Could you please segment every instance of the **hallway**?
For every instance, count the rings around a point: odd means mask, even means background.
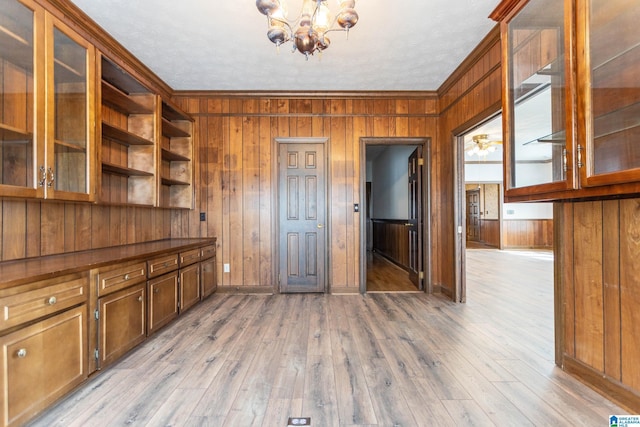
[[[609,415],[626,412],[554,366],[552,256],[549,251],[468,250],[467,255],[468,273],[468,304],[455,304],[438,295],[410,294],[325,295],[321,294],[262,295],[215,294],[132,352],[127,358],[107,369],[32,424],[36,426],[260,426],[271,427],[286,426],[289,415],[311,417],[311,426],[478,426],[507,425],[530,426],[568,425],[605,426]]]

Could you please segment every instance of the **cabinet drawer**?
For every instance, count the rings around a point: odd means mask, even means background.
[[[0,297],[0,306],[2,310],[2,316],[0,320],[0,330],[7,329],[60,311],[87,301],[88,284],[89,280],[87,275],[82,274],[61,277],[53,281],[49,280],[10,290],[13,294]],[[21,291],[25,288],[30,289]]]
[[[201,252],[200,248],[196,249],[195,249],[180,253],[180,265],[181,267],[189,265],[197,262],[200,260]]]
[[[97,276],[98,284],[98,292],[99,296],[103,296],[115,291],[126,288],[135,284],[146,280],[147,268],[145,261],[130,265],[122,266],[104,271],[100,270]]]
[[[147,261],[148,269],[148,278],[156,277],[165,273],[176,270],[178,267],[178,254],[172,254],[159,257]]]
[[[214,245],[209,245],[202,248],[201,249],[201,259],[207,259],[215,256],[216,254],[216,246]]]

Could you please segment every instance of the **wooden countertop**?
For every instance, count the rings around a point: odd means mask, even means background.
[[[96,249],[85,251],[23,259],[19,260],[0,262],[0,290],[37,281],[51,278],[65,274],[80,272],[111,264],[149,258],[158,255],[205,246],[216,242],[216,238],[192,238],[188,239],[170,239]]]

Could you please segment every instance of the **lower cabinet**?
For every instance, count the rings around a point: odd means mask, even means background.
[[[200,265],[196,263],[180,269],[180,313],[185,311],[200,301]]]
[[[103,367],[117,359],[144,340],[146,336],[146,281],[98,299],[99,323],[99,343],[98,347],[99,367]]]
[[[163,326],[167,324],[178,316],[178,308],[179,288],[178,283],[179,271],[174,272],[152,279],[147,282],[148,298],[148,317],[147,334],[151,335]]]
[[[216,267],[217,269],[215,254],[216,254],[214,245],[210,245],[202,249],[202,260],[200,263],[200,275],[201,293],[203,299],[214,293],[217,289],[217,278]]]
[[[0,374],[0,388],[2,425],[21,425],[83,381],[87,376],[86,370],[87,362],[87,336],[86,332],[87,308],[86,304],[71,309],[11,333],[0,338],[2,370]]]

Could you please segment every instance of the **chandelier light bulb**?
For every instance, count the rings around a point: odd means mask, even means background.
[[[317,52],[320,53],[330,47],[330,40],[326,33],[334,31],[344,31],[348,35],[349,30],[358,22],[358,16],[355,10],[355,0],[336,0],[339,7],[335,12],[331,10],[328,0],[302,0],[301,12],[298,18],[294,20],[288,19],[287,0],[256,0],[256,6],[259,11],[266,16],[268,25],[267,36],[271,42],[275,44],[277,48],[288,41],[292,41],[293,51],[297,50],[307,58]]]

